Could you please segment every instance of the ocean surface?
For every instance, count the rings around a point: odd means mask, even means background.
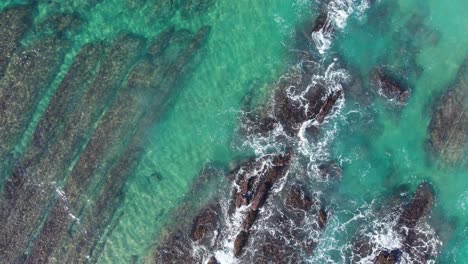
[[[38,1],[2,0],[0,4],[0,22],[11,21],[1,15],[18,6],[29,6],[25,32],[14,42],[12,37],[0,41],[0,47],[15,45],[0,63],[0,90],[1,126],[16,128],[1,133],[0,166],[1,206],[0,263],[207,263],[213,255],[219,263],[463,263],[468,257],[468,174],[467,113],[468,73],[462,66],[468,63],[468,1],[404,0],[292,0],[234,1],[220,0],[194,1],[94,0]],[[252,226],[246,227],[242,218],[254,205],[232,206],[243,179],[237,170],[253,159],[276,168],[268,157],[291,156],[283,175],[269,185]],[[430,147],[431,121],[444,95],[454,87],[461,87],[459,118],[443,130],[451,131],[450,125],[462,130],[459,142],[447,140],[459,153],[453,162]],[[277,216],[288,215],[288,195],[297,184],[326,215],[325,225],[317,228],[314,208],[294,224],[285,225],[291,230],[299,230],[300,236],[283,230]],[[208,242],[190,241],[189,246],[175,249],[173,233],[180,232],[190,240],[190,232],[196,227],[198,211],[215,204],[218,221],[214,238]],[[65,83],[84,47],[90,44],[105,42],[103,50],[93,55],[98,62],[88,71],[92,76],[81,81],[79,72],[69,78],[77,78],[76,87]],[[406,210],[414,210],[415,192],[425,184],[429,185],[433,196],[414,227],[401,227]],[[321,113],[300,119],[276,112],[282,88],[300,111],[318,106]],[[57,100],[64,105],[44,131],[38,131],[61,87],[71,87],[70,101]],[[270,235],[296,255],[283,254],[292,258],[263,259]],[[247,121],[250,113],[273,118],[274,128],[259,132],[254,129],[262,120]],[[408,92],[409,97],[402,99],[385,93],[385,81]],[[241,253],[234,257],[236,238],[241,229],[249,234]],[[319,85],[325,96],[311,102],[306,93]],[[398,259],[379,262],[379,254],[398,249]],[[415,228],[419,243],[411,243],[405,230]],[[366,240],[370,252],[358,254],[357,243]],[[112,49],[120,41],[123,51],[113,56]],[[161,50],[152,53],[152,40],[158,41]],[[144,43],[130,45],[125,34]],[[288,132],[287,123],[294,119],[298,126]],[[303,249],[300,243],[313,240],[313,246]],[[163,38],[167,30],[175,30],[174,37]],[[28,66],[27,52],[32,52],[32,66]],[[62,14],[70,14],[74,20],[60,19]],[[333,165],[331,171],[323,172],[324,164]],[[332,102],[327,111],[324,102]],[[47,52],[41,43],[52,48]],[[189,262],[185,254],[194,256]]]

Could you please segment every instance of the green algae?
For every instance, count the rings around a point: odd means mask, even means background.
[[[61,26],[49,27],[41,22],[63,12],[79,14],[84,23],[78,32],[59,34],[71,40],[61,52],[54,43],[48,48],[55,63],[44,61],[50,74],[22,74],[30,81],[38,81],[38,92],[25,96],[26,111],[13,105],[10,112],[24,112],[24,118],[19,119],[17,128],[5,134],[2,144],[15,162],[24,153],[31,153],[30,145],[40,141],[39,148],[54,146],[57,141],[77,138],[76,131],[83,137],[66,150],[57,150],[52,153],[76,151],[75,158],[57,170],[60,188],[65,185],[64,193],[79,201],[83,225],[106,230],[93,235],[93,252],[90,262],[117,263],[141,262],[156,237],[173,221],[171,212],[183,200],[197,200],[202,194],[190,194],[190,186],[206,162],[215,161],[228,168],[230,161],[240,154],[232,142],[245,95],[253,92],[268,95],[268,87],[287,67],[290,60],[288,52],[295,36],[294,28],[311,13],[309,1],[254,3],[243,1],[207,1],[208,6],[202,6],[196,1],[179,1],[173,6],[167,1],[79,1],[38,1],[33,21],[48,31],[61,31]],[[411,95],[406,105],[399,110],[377,95],[364,105],[351,97],[342,111],[344,118],[338,124],[338,134],[329,149],[333,157],[342,160],[343,176],[335,198],[356,202],[347,210],[353,210],[401,184],[410,184],[413,189],[422,181],[430,181],[436,188],[436,208],[432,218],[439,219],[453,218],[458,225],[445,245],[439,263],[459,263],[466,258],[467,194],[466,166],[448,166],[431,157],[426,148],[428,129],[436,100],[454,83],[460,66],[468,55],[467,20],[460,10],[468,10],[468,6],[462,1],[443,2],[437,1],[400,0],[396,1],[380,1],[360,18],[350,20],[344,31],[337,34],[331,53],[344,62],[351,72],[361,77],[365,92],[376,95],[368,78],[370,72],[379,64],[388,67],[411,88]],[[86,153],[85,144],[106,117],[105,111],[112,108],[113,95],[97,101],[95,90],[90,90],[82,100],[92,109],[94,122],[84,132],[74,126],[69,128],[70,133],[58,138],[49,134],[62,133],[60,126],[54,127],[49,124],[72,122],[82,125],[77,117],[68,120],[84,90],[88,88],[90,80],[102,75],[104,70],[91,70],[92,76],[78,76],[72,81],[67,73],[80,72],[71,64],[78,59],[83,45],[104,40],[109,41],[122,32],[132,32],[149,40],[167,28],[186,28],[193,32],[205,24],[212,25],[211,34],[195,66],[176,77],[183,79],[178,97],[166,107],[165,113],[155,121],[145,121],[143,136],[133,143],[125,142],[130,128],[110,132],[109,142],[98,141],[107,134],[95,135],[99,147],[106,146],[113,150],[93,162],[100,169],[92,173],[95,178],[82,189],[78,177],[67,190],[67,175],[76,165],[80,169],[78,154]],[[44,33],[29,35],[21,44],[27,48],[44,39]],[[121,78],[108,89],[116,93],[128,70],[107,74]],[[1,1],[0,10],[18,4],[26,5],[27,1]],[[118,167],[106,175],[107,167],[112,167],[120,151],[128,160],[117,161]],[[32,238],[25,236],[21,248],[8,254],[21,255]],[[350,239],[348,235],[337,236],[336,250]],[[10,174],[11,161],[0,173],[5,181]],[[63,210],[58,221],[70,222],[69,211]],[[85,253],[66,255],[70,261],[87,257]],[[72,95],[61,93],[64,86],[77,87]],[[61,243],[67,251],[76,246],[76,240]],[[11,63],[5,74],[12,76],[17,70]],[[173,46],[167,51],[174,54],[169,62],[181,52]],[[63,117],[41,121],[50,114],[55,117],[63,111]],[[123,140],[115,146],[108,145],[121,135]],[[30,235],[39,221],[35,221],[26,231]],[[155,55],[164,51],[159,45],[153,46]],[[126,143],[139,147],[124,152]],[[349,217],[337,214],[337,219],[345,223]],[[93,86],[107,84],[108,78],[103,78]],[[61,262],[57,252],[49,262]],[[23,33],[18,33],[13,45],[19,45],[18,40]],[[15,54],[13,47],[0,51]],[[137,120],[130,120],[126,125],[134,127]],[[146,77],[145,66],[137,66],[142,73]],[[325,237],[322,250],[319,243],[318,253],[327,247]],[[144,78],[133,76],[135,85]],[[18,122],[8,119],[2,126]],[[125,109],[135,106],[117,103]],[[7,98],[1,97],[6,104],[13,103]],[[53,113],[48,108],[61,102],[62,106],[52,107]],[[33,211],[48,210],[41,206]],[[78,224],[71,232],[81,230]],[[7,86],[7,79],[2,79],[3,86]]]

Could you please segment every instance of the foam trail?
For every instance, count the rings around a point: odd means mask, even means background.
[[[326,7],[327,17],[323,27],[317,31],[313,32],[311,36],[318,51],[322,55],[326,53],[330,47],[332,43],[335,31],[344,29],[350,16],[354,14],[359,18],[368,9],[369,5],[368,0],[334,0],[329,3]]]

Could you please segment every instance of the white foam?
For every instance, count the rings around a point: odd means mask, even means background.
[[[340,30],[344,29],[347,23],[349,17],[353,14],[357,17],[360,18],[364,12],[368,9],[369,5],[368,0],[333,0],[326,7],[328,14],[327,18],[324,25],[319,31],[313,32],[311,36],[313,40],[316,47],[320,54],[325,54],[330,47],[331,46],[335,30]]]

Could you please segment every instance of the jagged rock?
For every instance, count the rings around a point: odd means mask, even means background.
[[[401,215],[397,225],[401,230],[402,233],[406,232],[403,230],[414,228],[418,221],[428,213],[432,208],[435,199],[434,194],[432,188],[428,182],[420,184],[412,200],[409,205],[405,209]]]
[[[382,68],[378,68],[373,71],[371,76],[371,80],[374,86],[378,88],[380,93],[389,100],[396,100],[397,103],[401,105],[406,103],[410,95],[410,90],[402,84],[395,78],[386,72]]]
[[[259,210],[255,210],[249,209],[248,213],[247,213],[245,218],[244,219],[242,226],[245,230],[249,230],[252,226],[253,224],[256,220],[258,216]]]
[[[328,216],[326,212],[323,208],[321,208],[318,213],[318,222],[320,229],[324,229],[325,228],[328,221]]]
[[[212,256],[207,263],[208,264],[219,264],[219,263],[215,257],[213,256]]]
[[[249,232],[244,230],[242,230],[236,237],[235,241],[234,242],[234,249],[233,253],[235,257],[239,257],[241,254],[243,249],[246,245],[248,240]]]
[[[461,67],[458,73],[456,84],[452,88],[445,92],[439,100],[433,115],[428,129],[429,137],[428,143],[429,149],[445,163],[451,165],[466,161],[468,145],[467,141],[468,121],[467,101],[468,85],[468,62],[466,62]]]
[[[315,85],[309,88],[309,90],[299,99],[295,99],[291,98],[291,93],[294,93],[288,87],[294,86],[297,93],[299,93],[304,90],[307,84],[301,85],[302,80],[307,80],[308,75],[304,74],[299,81],[299,83],[293,84],[285,82],[275,94],[275,113],[286,132],[290,135],[295,135],[299,130],[301,125],[306,121],[314,118],[319,113],[322,106],[322,98],[326,95],[324,87],[320,84]]]
[[[379,264],[395,264],[400,262],[400,260],[402,253],[399,249],[395,249],[389,252],[387,251],[383,251],[378,255],[374,261],[374,263]]]
[[[342,174],[342,169],[337,163],[333,161],[330,161],[319,165],[319,172],[321,177],[324,178],[331,178],[329,179],[339,178]]]
[[[207,208],[202,211],[196,218],[192,226],[191,238],[195,241],[199,241],[203,239],[207,234],[207,232],[214,231],[217,225],[218,221],[218,216],[216,211],[212,208]]]
[[[436,241],[437,237],[429,232],[422,230],[418,224],[430,211],[434,203],[434,193],[429,183],[425,183],[420,184],[409,204],[405,206],[400,216],[396,220],[396,224],[392,227],[398,234],[402,247],[391,250],[377,248],[379,245],[374,244],[367,235],[370,230],[365,228],[358,232],[353,245],[353,252],[352,263],[356,263],[374,254],[376,249],[380,251],[378,256],[373,259],[373,263],[399,263],[401,256],[405,253],[407,259],[410,259],[416,263],[423,263],[428,259],[432,258],[438,251],[438,246]],[[398,207],[401,202],[399,198],[389,200],[393,206],[386,206],[378,210],[384,210],[375,215],[379,216],[381,214],[388,214],[386,207],[390,209],[394,207],[394,201]],[[392,215],[390,217],[398,217]],[[394,223],[392,219],[390,223]]]
[[[287,203],[288,206],[294,209],[303,210],[307,211],[311,209],[313,202],[310,196],[306,193],[305,192],[300,185],[296,184],[291,187],[291,188],[289,192]]]
[[[336,90],[338,91],[333,91],[331,94],[327,95],[327,97],[321,107],[320,110],[315,119],[316,119],[318,123],[322,123],[323,122],[325,118],[331,110],[340,96],[341,96],[342,92],[341,90]]]
[[[255,160],[248,161],[244,166],[239,167],[236,181],[239,188],[236,192],[234,199],[237,208],[244,205],[250,205],[253,210],[256,210],[262,207],[267,198],[268,193],[275,182],[282,177],[285,169],[289,162],[290,157],[287,153],[286,155],[278,155],[273,157],[270,165],[266,162],[269,158],[268,156]]]

